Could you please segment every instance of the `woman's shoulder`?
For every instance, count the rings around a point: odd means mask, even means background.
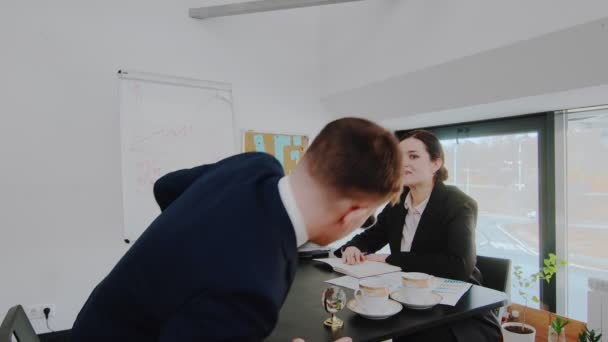
[[[444,194],[445,198],[448,203],[461,204],[471,204],[476,205],[476,201],[471,197],[465,193],[459,188],[457,186],[445,184],[441,183],[440,185],[441,189]]]

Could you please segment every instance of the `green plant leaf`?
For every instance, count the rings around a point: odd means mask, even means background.
[[[512,287],[519,292],[520,296],[525,299],[526,307],[528,301],[530,298],[527,290],[533,285],[538,283],[539,279],[542,279],[549,283],[558,270],[557,257],[554,253],[549,253],[547,258],[543,259],[543,265],[540,270],[534,273],[530,273],[528,274],[524,273],[522,266],[516,265],[512,268],[514,269],[513,274],[517,281],[512,282]],[[536,303],[540,303],[538,296],[534,296],[530,299]],[[559,260],[561,266],[567,263],[563,260]]]

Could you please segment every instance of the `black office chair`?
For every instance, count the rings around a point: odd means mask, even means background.
[[[489,288],[509,294],[511,285],[511,261],[512,260],[485,256],[477,256],[477,267],[481,272],[483,279],[482,285]]]
[[[9,309],[0,327],[0,342],[11,342],[15,341],[22,342],[40,342],[40,341],[23,308],[20,304]]]
[[[476,266],[482,274],[482,286],[506,293],[510,299],[511,281],[511,261],[512,260],[485,256],[477,256],[477,262]],[[500,318],[504,310],[504,306],[493,310],[500,323]]]

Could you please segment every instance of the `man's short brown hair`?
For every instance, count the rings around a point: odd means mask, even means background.
[[[390,201],[394,203],[398,201],[403,187],[402,182],[402,155],[398,146],[399,142],[395,135],[384,128],[368,120],[357,118],[342,118],[329,123],[320,132],[306,152],[305,157],[311,175],[321,183],[332,188],[342,195],[371,194]]]

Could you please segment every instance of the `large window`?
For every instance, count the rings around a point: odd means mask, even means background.
[[[555,252],[555,239],[554,122],[554,113],[541,113],[527,116],[427,128],[435,133],[442,142],[446,153],[446,166],[450,174],[448,182],[457,186],[476,200],[479,208],[476,238],[477,254],[512,259],[512,266],[521,266],[527,274],[537,272],[548,253]],[[555,310],[555,282],[548,284],[539,282],[530,289],[530,294],[539,296],[548,309]],[[525,303],[516,290],[511,292],[511,300],[517,303]],[[531,301],[529,306],[539,306]]]
[[[450,175],[448,183],[456,185],[478,202],[479,210],[476,238],[477,254],[511,259],[514,265],[521,265],[527,273],[538,271],[548,253],[555,253],[568,260],[568,265],[551,284],[539,283],[533,290],[552,312],[556,310],[556,282],[559,313],[587,322],[587,282],[590,277],[608,278],[608,162],[608,109],[591,111],[567,111],[558,114],[548,113],[512,118],[428,128],[440,137],[446,153],[446,166]],[[512,290],[512,301],[520,303],[524,301]]]
[[[608,110],[575,113],[566,115],[566,176],[566,237],[565,242],[567,250],[568,264],[566,295],[567,301],[567,315],[578,320],[587,321],[587,280],[590,276],[608,279],[608,157]]]
[[[538,191],[539,187],[538,176],[538,132],[503,135],[491,135],[483,137],[441,140],[446,154],[446,165],[450,174],[448,183],[455,185],[477,201],[479,208],[476,238],[477,254],[510,259],[514,265],[520,265],[527,274],[538,271],[539,239]],[[512,300],[519,303],[524,303],[516,290],[512,295]],[[533,295],[539,296],[539,289],[537,285],[531,291]],[[535,306],[535,302],[528,305]]]

